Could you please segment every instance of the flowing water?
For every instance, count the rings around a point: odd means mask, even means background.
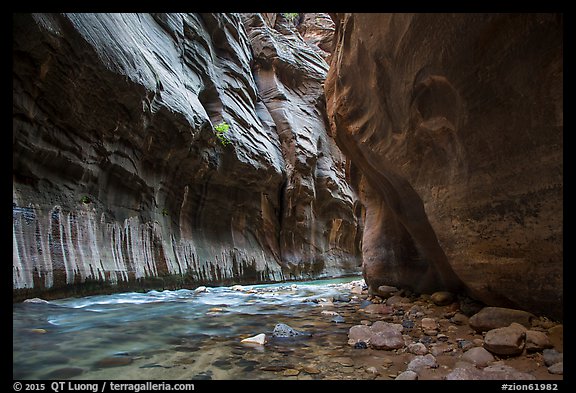
[[[152,291],[145,293],[126,293],[55,300],[45,303],[19,303],[13,305],[13,378],[18,379],[276,379],[298,374],[298,379],[319,379],[350,372],[349,356],[353,350],[347,344],[347,333],[350,326],[359,323],[360,316],[355,312],[361,299],[346,302],[324,303],[323,299],[342,294],[350,295],[350,284],[362,285],[357,277],[267,285],[212,287],[204,292],[183,289],[174,291]],[[277,323],[283,323],[308,334],[292,339],[272,338],[272,331]],[[264,346],[242,344],[241,339],[265,332],[269,342]],[[327,310],[333,310],[344,318],[335,319]]]

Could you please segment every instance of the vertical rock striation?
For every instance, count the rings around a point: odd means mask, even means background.
[[[431,291],[441,288],[457,290],[465,286],[471,295],[489,304],[520,308],[561,318],[563,301],[562,286],[562,196],[563,182],[562,142],[563,120],[562,91],[562,15],[544,14],[339,14],[334,16],[336,23],[335,46],[326,83],[327,111],[339,147],[353,161],[355,183],[365,209],[363,243],[363,268],[366,280],[373,288],[383,284],[408,286],[420,291]]]
[[[138,286],[163,287],[204,283],[255,282],[320,276],[351,271],[355,269],[355,239],[354,196],[344,179],[343,157],[325,130],[322,87],[327,68],[309,56],[296,54],[304,44],[283,34],[288,43],[283,53],[296,59],[291,63],[282,59],[278,78],[288,85],[285,101],[295,99],[294,103],[273,104],[268,92],[262,91],[264,78],[252,76],[252,67],[263,62],[252,56],[254,37],[249,38],[238,14],[13,14],[13,286],[15,299],[34,295],[59,296],[74,288],[86,292]],[[229,144],[223,146],[215,136],[214,125],[227,122]],[[312,120],[302,118],[309,110],[314,115]],[[305,76],[309,69],[317,69],[313,76]],[[283,109],[291,119],[282,119]]]

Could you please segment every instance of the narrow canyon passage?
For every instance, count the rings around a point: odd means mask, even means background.
[[[110,378],[120,366],[126,378],[193,379],[561,379],[563,344],[563,14],[527,14],[117,13],[13,14],[13,378],[86,379]],[[273,332],[279,322],[312,334],[306,338],[279,343]],[[158,326],[140,321],[159,311],[176,330],[155,336]],[[247,349],[239,340],[264,332],[269,341]],[[85,340],[86,364],[70,367],[78,355],[68,352]],[[122,320],[127,324],[116,340],[111,337]],[[272,355],[278,364],[267,364],[263,355]],[[479,327],[476,321],[486,317],[492,321]],[[146,339],[157,348],[137,346]],[[207,352],[219,353],[217,365]],[[57,343],[68,332],[69,344]],[[430,364],[407,367],[413,360]],[[518,339],[500,344],[504,336]]]

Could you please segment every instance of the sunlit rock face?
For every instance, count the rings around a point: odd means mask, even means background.
[[[86,292],[138,287],[165,287],[203,283],[257,282],[340,274],[357,270],[358,243],[355,198],[345,179],[346,161],[327,132],[322,85],[328,68],[323,59],[308,48],[300,36],[289,26],[282,32],[262,22],[261,15],[211,14],[17,14],[13,15],[13,286],[15,299],[36,294],[59,296],[75,291]],[[229,127],[225,146],[217,137],[213,127],[224,121]]]
[[[562,268],[563,112],[562,16],[549,14],[339,14],[332,16],[336,23],[335,46],[326,83],[327,112],[338,145],[353,163],[353,177],[365,210],[363,241],[363,268],[366,281],[375,288],[382,284],[411,287],[418,290],[462,289],[488,304],[512,307],[561,318],[563,302]]]

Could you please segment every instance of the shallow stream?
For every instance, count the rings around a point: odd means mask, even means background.
[[[337,295],[350,296],[350,284],[361,285],[359,276],[335,279],[265,285],[210,287],[204,292],[189,290],[136,292],[55,300],[45,303],[19,303],[13,305],[13,378],[18,379],[273,379],[281,378],[320,379],[354,372],[349,356],[355,350],[347,345],[347,330],[362,317],[355,312],[361,299],[331,303],[323,301]],[[294,339],[272,338],[272,331],[277,323],[284,323],[308,335]],[[241,339],[265,332],[269,342],[263,346],[242,344]]]

